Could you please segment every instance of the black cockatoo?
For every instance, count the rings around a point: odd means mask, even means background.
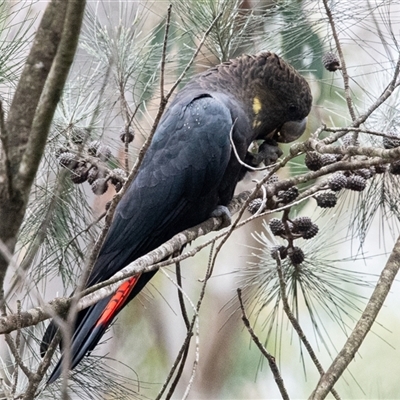
[[[273,53],[264,52],[253,56],[246,55],[221,64],[193,77],[177,95],[163,116],[137,175],[118,205],[109,231],[87,283],[87,287],[108,279],[114,274],[139,257],[156,248],[179,232],[203,222],[229,203],[233,196],[237,182],[242,178],[244,169],[233,152],[230,136],[241,160],[249,159],[247,151],[253,140],[263,140],[263,162],[273,163],[281,154],[276,142],[290,142],[297,139],[305,130],[306,118],[310,111],[312,99],[308,83],[293,68]],[[117,293],[78,313],[71,349],[71,368],[75,367],[85,355],[95,347],[111,322],[122,308],[141,291],[156,272],[148,272],[132,278],[123,284]],[[46,331],[41,347],[41,353],[45,352],[56,331],[55,323],[51,323]],[[62,371],[60,361],[49,378],[49,384],[57,379]]]

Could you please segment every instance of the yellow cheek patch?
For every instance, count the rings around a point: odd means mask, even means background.
[[[262,108],[262,105],[260,100],[258,97],[254,97],[253,102],[253,110],[255,117],[258,115]],[[257,120],[257,118],[255,118],[253,122],[253,128],[256,128],[260,126],[261,125],[261,121]]]
[[[260,99],[257,97],[256,96],[253,100],[253,111],[256,116],[260,111],[262,107],[262,105]]]

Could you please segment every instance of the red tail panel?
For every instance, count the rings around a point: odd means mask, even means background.
[[[138,281],[141,275],[141,273],[132,277],[121,285],[116,292],[107,305],[100,317],[95,326],[103,325],[107,326],[125,303],[128,297]]]

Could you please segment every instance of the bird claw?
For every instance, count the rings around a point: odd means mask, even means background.
[[[220,227],[218,228],[221,229],[228,227],[231,223],[232,219],[231,214],[229,210],[226,206],[220,205],[216,207],[216,209],[211,213],[211,217],[215,217],[220,218],[222,222]]]
[[[270,139],[271,140],[266,140],[260,145],[258,153],[255,156],[256,162],[259,164],[263,163],[267,166],[272,164],[276,162],[278,159],[283,153],[281,149],[280,149],[275,141]]]
[[[249,152],[246,154],[245,163],[255,168],[259,167],[262,162],[266,166],[270,165],[276,162],[283,153],[281,149],[278,146],[277,142],[271,139],[267,139],[259,147],[257,153],[251,153]]]

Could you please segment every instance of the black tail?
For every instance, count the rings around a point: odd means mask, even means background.
[[[123,283],[115,294],[104,299],[89,308],[78,313],[73,337],[71,343],[71,369],[75,368],[85,355],[94,349],[113,320],[122,308],[140,292],[157,271],[155,270],[139,276],[133,277],[129,280]],[[43,357],[56,333],[58,329],[57,325],[52,321],[47,328],[43,337],[40,347],[41,356]],[[61,375],[62,367],[62,357],[61,357],[51,375],[47,383],[49,384],[55,381]]]

